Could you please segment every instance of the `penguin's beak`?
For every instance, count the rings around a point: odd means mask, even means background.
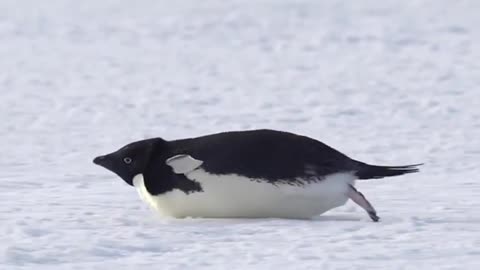
[[[100,165],[102,164],[102,160],[103,161],[107,158],[104,156],[99,156],[95,158],[94,157],[93,162],[95,164]]]
[[[99,156],[95,158],[94,157],[93,163],[106,168],[110,168],[110,166],[112,162],[108,155],[103,155],[105,156]]]
[[[125,181],[128,185],[133,186],[132,179],[132,178],[129,173],[127,168],[120,163],[118,162],[118,158],[115,152],[101,156],[99,156],[93,159],[93,163],[102,167],[114,173]]]

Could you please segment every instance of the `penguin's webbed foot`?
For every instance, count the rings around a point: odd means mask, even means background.
[[[349,189],[347,193],[347,196],[353,201],[361,207],[367,212],[369,216],[374,222],[378,222],[380,219],[377,215],[376,211],[370,203],[365,197],[363,194],[356,190],[353,186],[354,185],[349,185]]]

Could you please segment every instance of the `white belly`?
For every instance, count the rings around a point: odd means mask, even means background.
[[[345,204],[347,200],[348,184],[354,184],[355,178],[351,173],[332,174],[321,181],[301,186],[294,186],[286,184],[272,185],[262,180],[256,181],[237,175],[212,175],[201,169],[188,173],[187,177],[200,183],[204,191],[187,194],[179,190],[175,190],[159,195],[153,196],[149,194],[144,185],[143,175],[140,174],[134,177],[133,182],[141,198],[148,204],[164,216],[181,217],[232,218],[266,218],[270,217],[285,218],[310,218],[321,214],[331,209]]]

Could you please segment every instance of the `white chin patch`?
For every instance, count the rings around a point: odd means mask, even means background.
[[[233,218],[294,218],[305,219],[314,217],[334,208],[345,204],[348,199],[348,184],[354,184],[355,176],[350,173],[339,173],[330,175],[321,181],[309,183],[302,186],[290,185],[284,182],[275,186],[262,179],[253,180],[246,177],[232,174],[226,175],[218,175],[210,174],[202,169],[198,169],[186,174],[188,178],[201,184],[203,192],[195,192],[188,194],[176,189],[153,197],[146,189],[144,183],[143,175],[140,174],[134,177],[133,182],[140,196],[145,202],[162,215],[176,217]]]

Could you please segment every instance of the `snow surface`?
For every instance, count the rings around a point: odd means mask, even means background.
[[[1,0],[0,8],[0,269],[230,269],[480,269],[480,1],[433,0],[429,1],[354,1],[280,0],[234,1],[218,0],[192,1],[62,0],[41,1]],[[350,202],[312,221],[271,219],[235,220],[164,219],[157,216],[139,199],[134,189],[90,161],[94,156],[112,151],[129,142],[147,137],[160,136],[170,139],[200,135],[220,131],[253,128],[272,128],[296,132],[317,138],[357,159],[372,163],[399,165],[426,161],[421,173],[381,180],[359,182],[358,186],[378,211],[382,222],[372,223],[363,210]]]

